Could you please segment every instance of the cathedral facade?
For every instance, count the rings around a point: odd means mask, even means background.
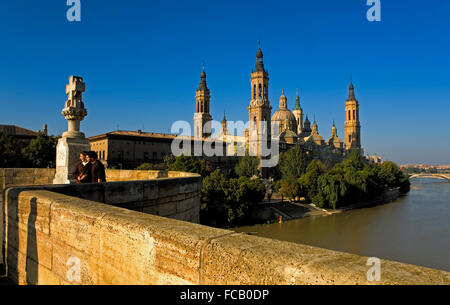
[[[278,109],[272,114],[272,108],[269,98],[269,73],[264,67],[262,50],[259,44],[256,56],[256,62],[255,67],[251,74],[250,85],[251,98],[248,108],[249,123],[247,128],[242,136],[232,136],[227,129],[225,114],[222,123],[222,130],[214,137],[218,140],[229,141],[236,143],[244,141],[247,151],[251,150],[261,157],[260,146],[262,139],[276,139],[280,146],[280,151],[285,151],[294,145],[300,145],[309,153],[319,157],[325,155],[344,156],[348,150],[355,149],[362,151],[361,146],[359,112],[359,104],[355,97],[353,84],[350,80],[349,94],[345,104],[345,120],[344,141],[340,139],[333,120],[330,137],[326,140],[319,134],[318,125],[314,117],[312,126],[307,114],[304,118],[304,112],[300,103],[300,97],[297,89],[295,104],[291,111],[288,107],[288,100],[283,89],[280,96]],[[210,92],[206,84],[206,74],[203,67],[200,84],[196,94],[196,111],[194,115],[194,137],[201,138],[207,138],[211,136],[211,124],[212,118],[209,111],[210,97]]]

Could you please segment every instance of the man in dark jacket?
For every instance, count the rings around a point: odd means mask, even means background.
[[[106,182],[105,168],[103,164],[98,160],[97,153],[93,151],[90,151],[87,158],[91,165],[91,171],[90,169],[91,177],[91,181],[92,183],[101,182]]]
[[[72,173],[73,178],[76,179],[77,184],[78,183],[90,183],[92,179],[91,178],[91,166],[90,162],[88,162],[87,158],[88,152],[84,151],[80,153],[80,159]]]

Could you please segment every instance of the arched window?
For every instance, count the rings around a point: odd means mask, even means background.
[[[261,97],[261,84],[259,84],[259,87],[258,96]]]
[[[353,119],[356,120],[356,111],[357,110],[353,109]]]
[[[348,110],[348,120],[351,120],[351,117],[350,110]]]
[[[256,84],[254,84],[253,89],[253,99],[257,98],[256,97]]]

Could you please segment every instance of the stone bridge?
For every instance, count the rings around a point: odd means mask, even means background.
[[[410,179],[415,178],[428,178],[441,179],[450,181],[450,174],[445,173],[447,174],[441,173],[442,174],[436,173],[437,174],[426,173],[423,173],[419,174],[414,174],[409,176]]]
[[[367,257],[282,241],[254,236],[197,224],[200,183],[201,177],[192,174],[137,171],[109,171],[108,181],[119,180],[115,182],[83,185],[49,185],[53,179],[54,170],[21,169],[3,171],[2,185],[7,187],[3,194],[1,237],[4,257],[0,257],[0,262],[7,271],[8,278],[19,284],[291,284],[450,284],[450,272],[381,259],[381,281],[368,281]],[[29,185],[11,187],[13,183]]]

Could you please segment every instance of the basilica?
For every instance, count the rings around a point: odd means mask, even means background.
[[[307,115],[304,119],[304,112],[301,106],[298,91],[296,96],[294,108],[290,111],[283,89],[279,101],[279,109],[272,114],[272,108],[269,98],[269,73],[264,67],[262,50],[259,44],[256,56],[256,62],[255,67],[251,74],[251,101],[248,107],[249,125],[242,136],[235,136],[228,132],[225,114],[222,123],[222,129],[214,138],[226,141],[226,137],[232,137],[233,142],[245,142],[248,150],[250,134],[260,135],[262,133],[261,126],[267,126],[266,132],[270,137],[278,139],[281,151],[285,151],[290,147],[297,144],[301,146],[307,151],[319,156],[327,155],[342,156],[350,149],[359,149],[362,153],[360,136],[359,105],[355,97],[352,81],[350,81],[349,94],[345,104],[345,121],[344,140],[340,140],[334,121],[332,125],[330,137],[326,140],[319,134],[318,124],[314,118],[312,125]],[[210,113],[210,91],[207,86],[206,79],[206,74],[203,67],[200,84],[196,92],[196,111],[194,115],[194,138],[211,138],[211,126],[212,117]],[[261,155],[258,150],[257,155]]]

